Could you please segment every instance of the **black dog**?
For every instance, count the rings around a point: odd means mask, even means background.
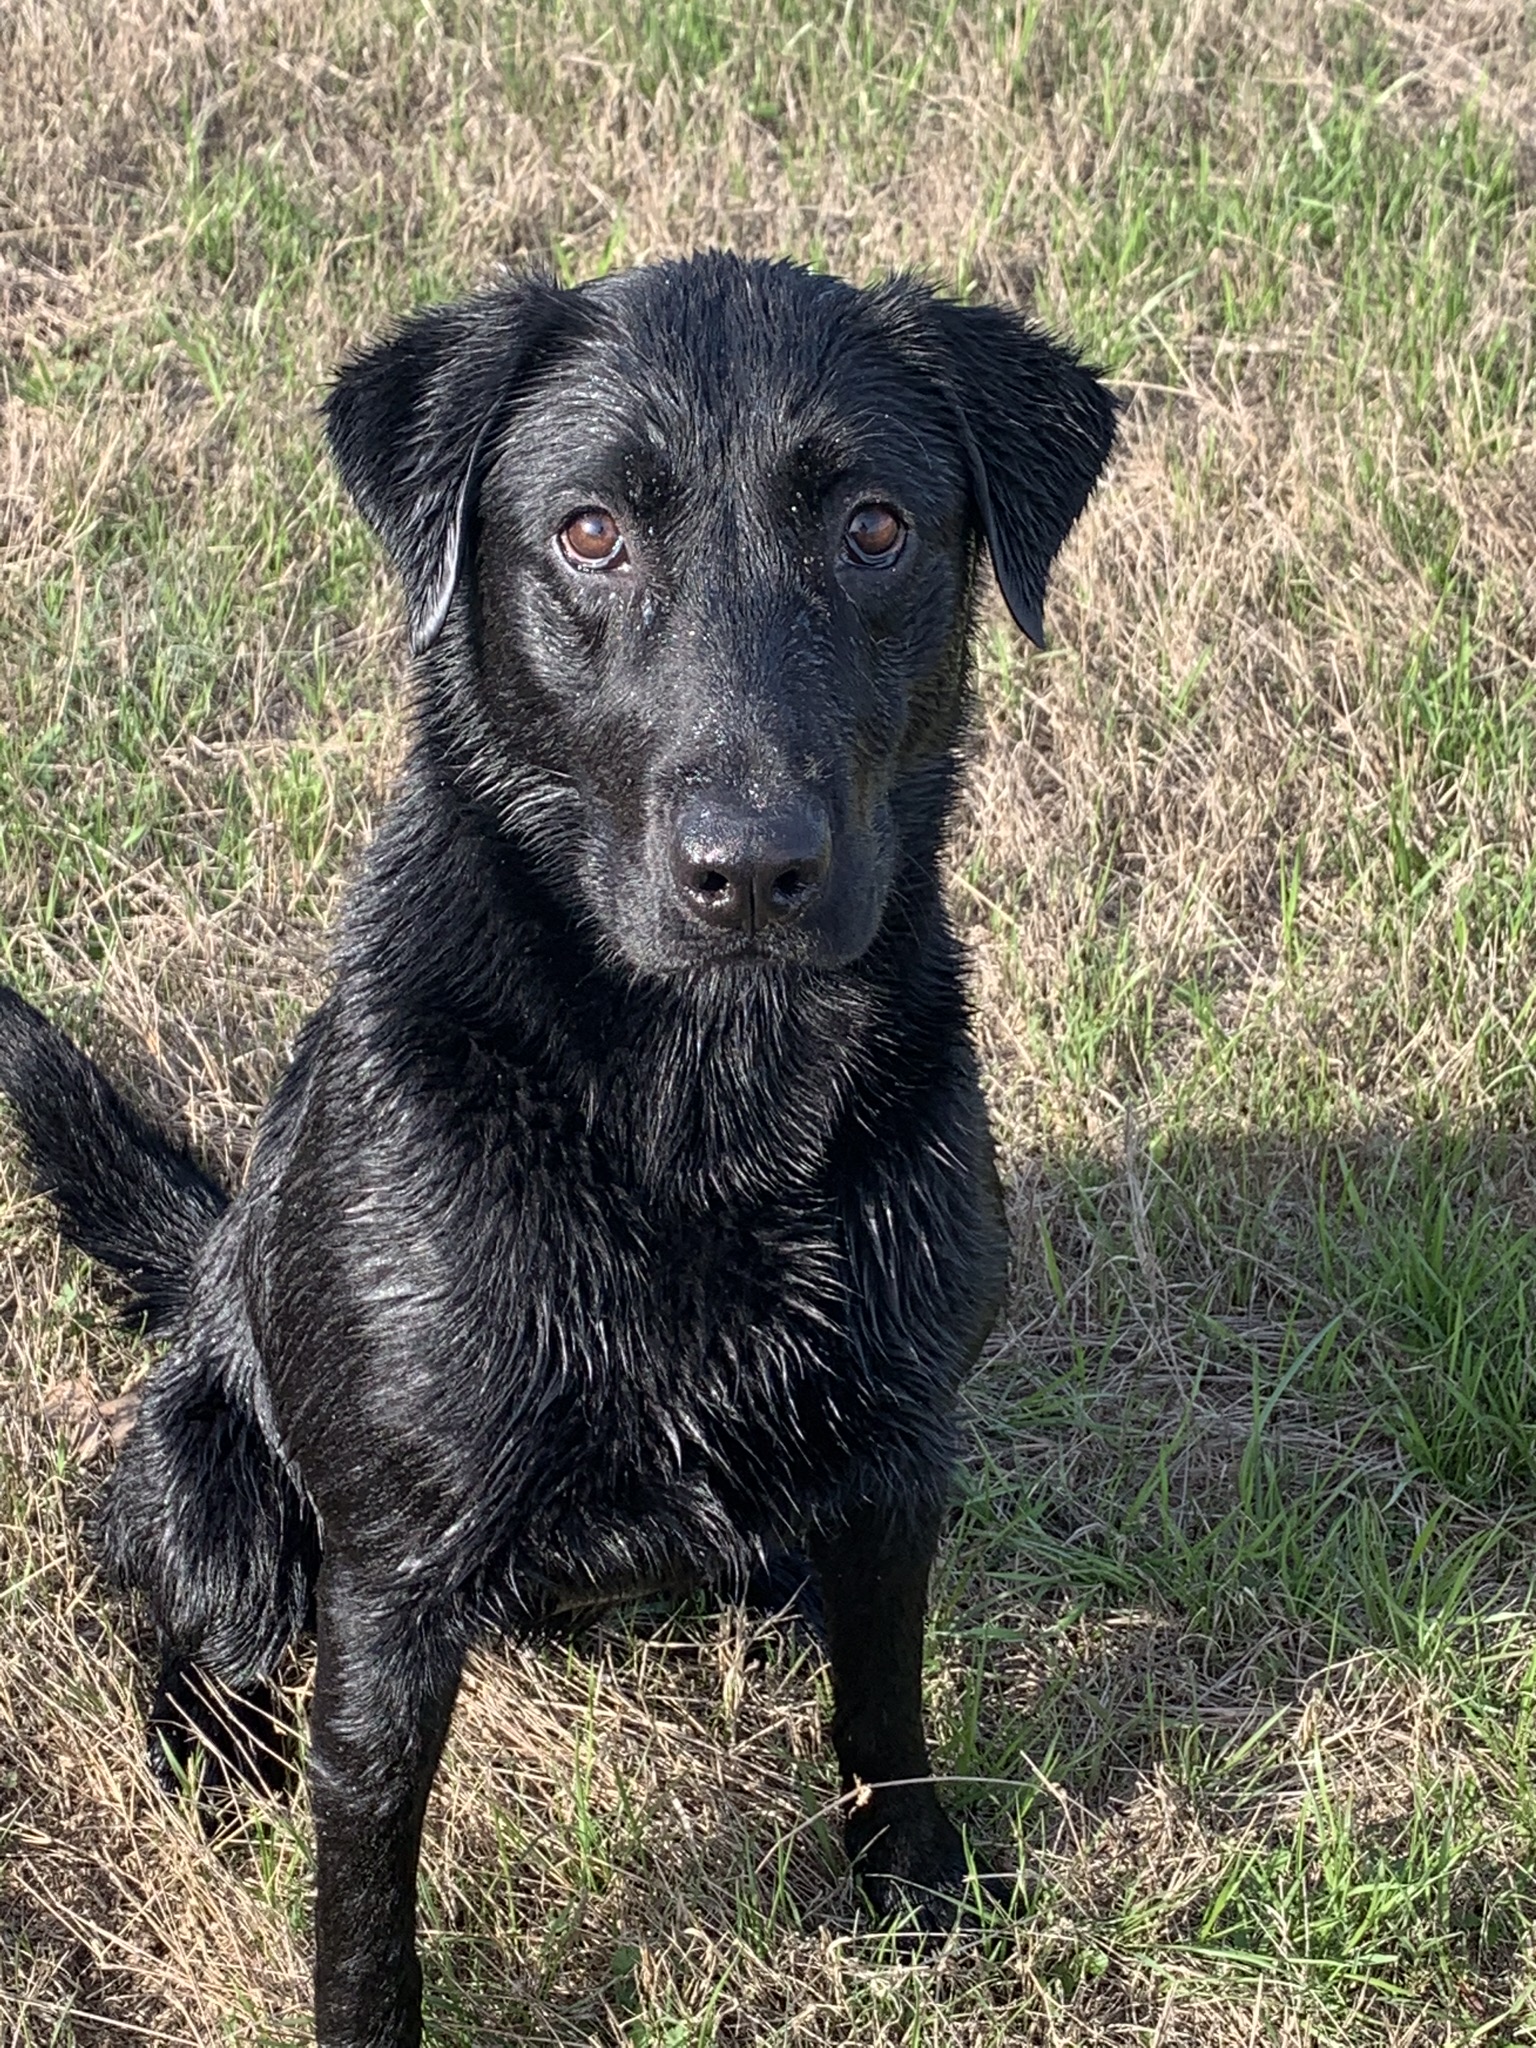
[[[418,1833],[468,1643],[610,1595],[736,1577],[799,1545],[820,1571],[842,1781],[849,1851],[872,1903],[952,1917],[967,1861],[929,1782],[919,1696],[926,1585],[954,1453],[953,1396],[996,1311],[1005,1252],[1000,1206],[938,866],[966,719],[974,576],[982,537],[1015,619],[1037,641],[1048,568],[1110,451],[1113,404],[1078,359],[1002,309],[951,304],[908,280],[865,292],[796,268],[707,255],[563,291],[538,278],[416,318],[344,370],[326,406],[335,459],[402,576],[419,672],[416,745],[350,898],[331,997],[303,1030],[234,1201],[132,1113],[84,1057],[13,994],[0,998],[0,1081],[75,1242],[128,1275],[140,1312],[169,1335],[105,1511],[109,1554],[149,1596],[166,1660],[151,1722],[170,1739],[217,1716],[260,1729],[265,1679],[297,1630],[319,1632],[313,1727],[318,2038],[324,2048],[417,2042],[421,2000],[413,1928]]]

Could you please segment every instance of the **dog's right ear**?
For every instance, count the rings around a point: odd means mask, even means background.
[[[543,276],[529,276],[512,285],[461,304],[426,309],[409,317],[395,334],[345,363],[323,407],[332,454],[353,500],[379,535],[404,587],[412,651],[419,654],[436,642],[448,615],[473,523],[478,491],[494,435],[518,393],[568,320],[573,296]]]

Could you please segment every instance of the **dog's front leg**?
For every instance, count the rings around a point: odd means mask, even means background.
[[[834,1697],[832,1731],[844,1792],[852,1796],[845,1823],[846,1842],[862,1891],[882,1916],[909,1908],[920,1924],[932,1927],[952,1923],[967,1869],[963,1839],[940,1805],[931,1780],[922,1717],[923,1643],[929,1573],[937,1541],[937,1516],[897,1529],[872,1516],[824,1533],[811,1548],[821,1576]]]
[[[421,2037],[421,1973],[415,1945],[416,1876],[423,1815],[449,1722],[462,1664],[462,1647],[449,1632],[384,1600],[366,1574],[327,1555],[317,1591],[318,1667],[312,1722],[311,1786],[317,1850],[315,1990],[317,2048],[415,2048]]]

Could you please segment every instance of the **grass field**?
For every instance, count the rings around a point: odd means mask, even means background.
[[[1526,0],[1403,0],[1379,7],[1236,0],[657,0],[622,10],[590,0],[6,0],[0,40],[0,968],[232,1172],[297,1021],[324,984],[324,928],[402,747],[404,666],[395,595],[323,460],[314,406],[341,351],[403,309],[535,256],[573,279],[707,242],[790,255],[864,279],[910,264],[949,287],[1024,300],[1095,353],[1128,400],[1122,451],[1057,570],[1043,658],[988,612],[973,776],[952,863],[1016,1237],[1013,1297],[970,1396],[974,1441],[937,1589],[929,1682],[940,1757],[982,1862],[1028,1865],[1032,1912],[917,1968],[856,1928],[831,1826],[822,1670],[789,1639],[701,1609],[619,1618],[573,1649],[486,1654],[473,1669],[429,1823],[423,1936],[434,2041],[962,2048],[1536,2043],[1536,15]],[[138,1765],[137,1619],[93,1574],[85,1532],[105,1463],[43,1413],[60,1381],[113,1395],[145,1362],[22,1184],[8,1137],[0,1158],[0,2036],[22,2048],[303,2039],[310,1853],[306,1814],[273,1808],[214,1845],[154,1799]]]

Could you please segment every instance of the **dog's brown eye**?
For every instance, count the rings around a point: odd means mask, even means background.
[[[588,507],[575,514],[560,531],[558,538],[563,553],[572,564],[583,569],[609,569],[620,565],[626,555],[624,537],[613,514],[599,507]]]
[[[858,507],[849,519],[845,536],[845,544],[852,559],[864,565],[884,566],[895,560],[905,540],[906,528],[899,515],[889,505],[874,503]]]

